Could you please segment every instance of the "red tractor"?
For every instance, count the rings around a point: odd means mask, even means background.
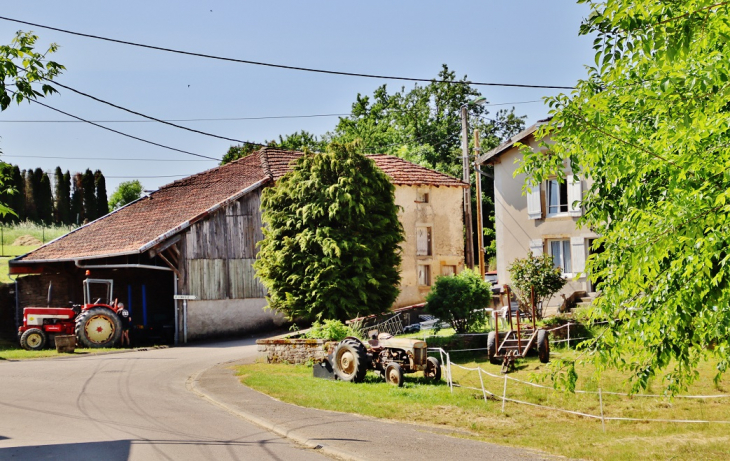
[[[49,340],[53,340],[56,335],[76,335],[78,341],[88,347],[93,348],[100,348],[111,347],[119,340],[122,330],[121,321],[117,313],[121,308],[117,304],[117,300],[112,300],[113,280],[88,278],[83,281],[84,289],[84,305],[74,305],[70,308],[30,307],[24,308],[23,317],[23,325],[19,327],[18,332],[21,347],[27,350],[39,350],[44,348]],[[97,299],[92,302],[92,292]]]

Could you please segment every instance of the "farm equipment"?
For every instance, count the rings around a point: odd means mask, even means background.
[[[507,373],[514,365],[515,359],[522,358],[536,353],[541,363],[549,363],[549,331],[536,327],[534,292],[532,296],[531,311],[531,318],[525,318],[526,323],[521,323],[522,314],[519,309],[513,310],[510,300],[511,296],[509,287],[505,285],[507,302],[502,310],[504,318],[510,329],[504,332],[499,332],[499,311],[495,311],[495,330],[489,333],[487,340],[487,350],[490,363],[495,364],[502,364],[502,372]]]
[[[324,366],[332,369],[335,377],[343,381],[356,382],[362,382],[368,369],[376,370],[387,382],[399,387],[403,386],[403,377],[405,373],[413,373],[422,370],[425,378],[435,381],[441,380],[441,366],[437,358],[427,356],[427,345],[425,341],[401,338],[393,338],[390,334],[373,331],[369,335],[371,339],[365,344],[356,337],[347,337],[337,344],[325,360]]]
[[[112,303],[113,280],[88,278],[83,281],[84,289],[84,305],[72,304],[70,308],[30,307],[25,308],[23,314],[23,325],[19,327],[18,332],[21,347],[28,350],[42,350],[50,340],[54,340],[55,335],[76,335],[78,341],[90,348],[97,348],[110,347],[119,340],[122,330],[122,325],[117,313],[122,308],[118,306],[116,299]],[[97,299],[92,302],[92,292]]]

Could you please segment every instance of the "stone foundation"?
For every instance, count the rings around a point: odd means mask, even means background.
[[[328,344],[333,342],[320,339],[285,339],[267,339],[257,340],[258,351],[261,358],[265,358],[267,363],[281,363],[304,364],[310,361],[317,362],[321,361],[327,356]]]

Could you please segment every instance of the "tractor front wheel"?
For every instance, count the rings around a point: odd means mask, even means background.
[[[105,307],[96,307],[83,312],[77,319],[75,329],[75,333],[80,342],[90,348],[106,348],[111,347],[120,339],[122,331],[121,319],[110,309]]]
[[[549,339],[549,333],[545,330],[538,330],[537,337],[537,346],[538,356],[541,363],[548,363],[549,361],[550,350]]]
[[[385,381],[398,387],[403,387],[404,380],[404,376],[403,371],[400,365],[396,362],[392,362],[388,364],[385,370]]]
[[[496,344],[497,340],[497,336],[496,332],[492,331],[493,332],[489,332],[487,340],[487,352],[489,360],[491,364],[498,365],[502,363],[502,362],[499,358],[495,357],[497,352]]]
[[[440,363],[438,359],[434,357],[427,357],[427,365],[424,371],[424,377],[432,381],[440,381],[442,372]]]
[[[35,350],[33,351],[41,350],[45,347],[47,340],[47,336],[41,329],[37,328],[32,328],[25,331],[22,335],[20,339],[20,343],[21,347],[27,350]]]
[[[368,364],[368,358],[366,350],[364,346],[361,342],[352,340],[344,340],[336,346],[333,355],[333,368],[336,375],[341,381],[356,382],[362,382],[367,372]]]

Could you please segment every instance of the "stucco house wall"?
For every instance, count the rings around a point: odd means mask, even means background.
[[[401,207],[399,218],[405,231],[405,240],[402,244],[401,283],[401,292],[393,307],[398,308],[423,302],[437,276],[460,272],[464,267],[463,220],[462,211],[463,189],[458,187],[396,186],[395,203]],[[418,230],[430,229],[430,254],[418,254]],[[426,266],[428,271],[428,284],[419,283],[419,266]]]
[[[590,250],[590,240],[599,237],[589,229],[578,228],[577,222],[583,211],[580,206],[573,214],[561,213],[557,216],[547,216],[547,183],[543,182],[539,188],[539,219],[531,219],[528,212],[528,196],[522,191],[526,179],[524,174],[514,175],[521,155],[517,147],[512,146],[504,149],[488,161],[494,166],[495,217],[498,280],[500,284],[512,284],[508,268],[516,259],[526,257],[529,251],[536,253],[550,252],[550,240],[570,240],[572,272],[565,275],[568,281],[565,287],[549,301],[548,306],[557,306],[563,303],[562,295],[569,296],[577,291],[592,291],[591,284],[584,272],[584,265]],[[524,144],[536,149],[540,147],[531,134],[519,140]],[[579,179],[579,189],[581,194],[589,185],[585,179]],[[566,165],[565,169],[566,175],[572,175],[570,168]],[[535,212],[534,204],[531,211]]]

